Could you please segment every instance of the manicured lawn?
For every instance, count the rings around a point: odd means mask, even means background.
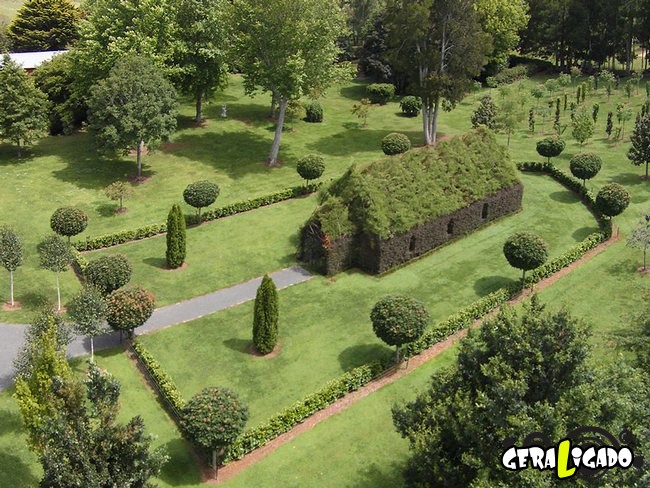
[[[35,247],[41,237],[49,233],[49,219],[56,207],[75,204],[89,214],[90,221],[87,229],[79,238],[127,229],[164,221],[171,205],[182,200],[182,191],[189,183],[201,179],[209,179],[219,184],[221,191],[216,206],[257,196],[302,183],[295,170],[296,160],[307,153],[320,153],[326,158],[325,180],[339,175],[353,162],[371,161],[381,155],[380,141],[387,133],[397,130],[407,133],[415,144],[420,142],[419,119],[400,117],[397,101],[371,110],[367,127],[361,130],[350,111],[355,100],[363,96],[363,83],[354,82],[330,90],[322,101],[325,117],[323,124],[311,124],[298,120],[291,122],[293,130],[283,134],[279,168],[267,168],[264,163],[273,138],[272,123],[267,120],[270,98],[261,95],[253,98],[244,95],[240,76],[232,76],[230,86],[206,107],[207,123],[198,129],[191,122],[192,106],[189,102],[182,106],[179,129],[170,142],[144,158],[145,172],[152,178],[135,188],[134,196],[126,201],[127,213],[115,216],[115,204],[106,198],[102,190],[113,181],[122,180],[135,173],[135,158],[126,156],[112,159],[102,159],[92,147],[87,134],[51,137],[41,140],[24,159],[17,159],[14,147],[0,144],[0,184],[3,188],[0,223],[14,226],[25,240],[27,261],[16,275],[16,299],[25,305],[25,311],[8,313],[0,311],[0,321],[24,322],[45,298],[55,297],[54,281],[49,272],[39,271]],[[64,278],[63,297],[69,297],[77,287],[72,273]],[[8,299],[8,278],[3,270],[0,274],[0,304]],[[228,119],[220,119],[221,103],[228,104]],[[184,212],[195,211],[183,203]]]
[[[413,398],[416,392],[425,389],[433,372],[452,363],[455,357],[455,347],[404,377],[361,400],[343,412],[328,419],[280,448],[272,454],[229,480],[223,486],[229,488],[258,486],[315,487],[397,488],[403,486],[401,470],[408,456],[408,442],[398,435],[393,426],[390,409],[392,405]]]
[[[596,229],[593,217],[575,197],[549,178],[535,175],[524,175],[525,191],[524,211],[514,216],[506,218],[403,268],[380,278],[353,271],[341,274],[332,279],[317,277],[308,282],[280,292],[280,320],[281,354],[271,359],[254,358],[247,351],[251,341],[252,302],[198,320],[141,337],[144,343],[176,381],[183,394],[188,398],[202,388],[218,384],[228,386],[239,392],[251,408],[251,425],[257,424],[316,389],[330,379],[369,360],[391,354],[391,350],[375,337],[368,318],[369,310],[378,299],[391,292],[419,298],[429,307],[435,320],[442,320],[457,309],[518,278],[519,272],[509,267],[502,255],[502,243],[515,230],[534,229],[549,241],[553,255],[557,255]]]
[[[130,283],[144,286],[154,293],[158,306],[173,303],[245,281],[272,271],[290,266],[295,263],[299,229],[316,207],[316,197],[305,197],[212,222],[187,230],[187,268],[173,271],[165,269],[166,236],[150,239],[105,250],[86,254],[86,258],[90,260],[105,254],[124,253],[134,267],[134,274]]]

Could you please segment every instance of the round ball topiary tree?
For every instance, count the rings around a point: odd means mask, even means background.
[[[564,141],[558,137],[548,137],[537,142],[536,148],[538,153],[542,156],[548,158],[548,162],[550,163],[550,158],[559,156],[562,153],[566,146]]]
[[[305,104],[305,110],[306,114],[305,121],[312,123],[319,123],[323,121],[323,109],[320,103],[316,100],[311,100]]]
[[[622,185],[615,183],[605,185],[601,188],[596,197],[595,205],[597,210],[602,214],[611,218],[621,214],[630,204],[630,194]]]
[[[94,286],[103,294],[108,294],[124,286],[130,281],[133,270],[127,257],[122,254],[114,254],[101,257],[90,262],[84,270],[84,277],[87,283]]]
[[[383,298],[375,304],[369,315],[376,335],[387,344],[396,346],[396,363],[400,360],[399,350],[402,345],[417,340],[424,332],[430,321],[429,313],[421,302],[411,298],[402,296],[390,295]]]
[[[307,181],[320,178],[325,170],[324,158],[322,156],[314,154],[310,154],[300,158],[297,162],[297,171],[300,176]]]
[[[189,205],[197,209],[197,214],[198,222],[201,222],[201,209],[211,205],[215,202],[219,194],[220,190],[218,185],[212,182],[206,180],[202,180],[189,184],[183,192],[184,201]]]
[[[51,227],[54,232],[62,236],[66,236],[70,243],[70,237],[77,235],[85,230],[88,224],[88,217],[86,213],[76,207],[66,206],[57,209],[51,217],[50,222]]]
[[[503,249],[503,253],[510,265],[518,269],[522,270],[522,281],[525,281],[525,277],[526,271],[537,268],[546,262],[548,258],[548,247],[545,241],[539,235],[529,232],[519,232],[509,237],[504,244]]]
[[[382,139],[381,147],[383,151],[386,155],[394,155],[401,154],[407,151],[411,148],[411,143],[409,139],[405,134],[397,133],[391,133],[386,136]]]
[[[404,96],[400,102],[400,107],[402,112],[404,116],[411,117],[418,117],[422,104],[421,98],[414,96]]]
[[[151,316],[154,310],[155,304],[155,300],[152,294],[142,287],[135,287],[117,290],[111,293],[106,300],[107,308],[106,319],[109,326],[115,330],[122,332],[127,332],[128,337],[132,337],[134,329],[144,324]]]
[[[182,412],[181,425],[183,430],[189,439],[200,447],[209,450],[212,456],[212,465],[215,477],[217,473],[217,456],[235,441],[244,428],[248,419],[248,409],[241,401],[238,395],[229,389],[222,387],[212,387],[203,389],[188,401]]]
[[[602,167],[602,159],[597,154],[591,153],[581,153],[572,157],[570,161],[570,171],[575,177],[583,181],[583,186],[586,186],[586,180],[590,179],[596,176]]]

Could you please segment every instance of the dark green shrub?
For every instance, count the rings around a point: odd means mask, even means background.
[[[407,96],[401,99],[400,106],[401,110],[404,115],[410,117],[414,117],[418,116],[421,108],[422,102],[421,97],[411,96]]]
[[[62,236],[67,236],[69,242],[70,237],[81,233],[87,227],[88,221],[88,217],[86,213],[75,207],[68,206],[59,208],[55,211],[51,217],[50,224],[53,231]]]
[[[320,178],[325,170],[324,158],[322,156],[314,154],[309,154],[299,159],[297,163],[297,171],[300,176],[307,181]]]
[[[376,103],[382,105],[384,105],[390,101],[394,97],[395,93],[395,86],[391,84],[385,83],[374,83],[376,84],[371,84],[366,87],[366,92],[368,96],[372,103]]]
[[[472,126],[476,129],[479,125],[483,125],[493,130],[496,128],[497,118],[497,108],[490,95],[485,95],[481,100],[479,105],[472,115],[471,120]]]
[[[596,176],[602,167],[602,159],[597,155],[593,153],[582,153],[574,156],[570,161],[570,171],[575,177],[583,181],[583,186],[586,186],[586,180],[590,179]]]
[[[267,354],[273,351],[277,343],[278,333],[278,296],[276,287],[272,279],[267,275],[265,275],[257,291],[254,306],[253,337],[253,342],[257,351],[262,354]]]
[[[132,274],[132,268],[126,256],[122,254],[114,254],[101,257],[88,263],[84,271],[85,280],[103,293],[108,294],[124,286],[130,281]]]
[[[155,300],[152,294],[143,288],[139,287],[134,287],[114,291],[107,297],[107,314],[106,319],[110,327],[120,332],[125,331],[130,338],[134,329],[144,324],[151,316],[154,310],[155,304]]]
[[[630,202],[630,195],[626,189],[622,185],[615,183],[605,185],[601,188],[596,197],[595,205],[597,210],[601,212],[604,216],[613,217],[619,215],[627,208]]]
[[[202,180],[189,184],[183,192],[184,201],[189,205],[197,209],[197,216],[199,223],[201,220],[201,209],[209,206],[213,204],[218,196],[220,191],[218,185],[212,182],[206,180]]]
[[[306,121],[312,123],[319,123],[323,121],[323,109],[320,103],[316,100],[312,100],[305,103]]]
[[[504,244],[503,249],[503,253],[510,265],[523,271],[522,280],[525,280],[525,275],[526,271],[537,268],[545,263],[548,258],[548,247],[545,241],[539,235],[528,232],[519,232],[508,238]]]
[[[168,215],[167,226],[167,242],[166,259],[168,268],[175,269],[183,265],[186,255],[186,226],[185,219],[178,204],[174,204]]]
[[[383,298],[375,304],[369,315],[376,335],[387,344],[396,346],[396,358],[399,362],[399,348],[404,344],[412,342],[420,338],[430,322],[430,316],[424,305],[418,301],[409,297],[390,295]]]
[[[190,440],[203,449],[211,451],[212,455],[212,467],[216,472],[217,466],[217,454],[228,448],[237,438],[244,428],[249,416],[248,409],[234,392],[226,388],[220,387],[212,387],[204,389],[189,400],[184,408],[181,424],[184,432]]]
[[[405,134],[397,133],[391,133],[383,138],[381,145],[383,152],[387,155],[395,155],[403,153],[407,151],[411,148],[411,143],[409,139]]]
[[[552,157],[556,157],[560,155],[566,147],[564,141],[558,137],[548,137],[537,142],[536,148],[538,153],[542,156],[548,158],[548,163]]]

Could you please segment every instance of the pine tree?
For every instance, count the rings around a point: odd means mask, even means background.
[[[278,331],[278,296],[276,287],[272,279],[267,275],[265,275],[260,286],[257,291],[254,307],[253,338],[253,342],[257,351],[262,354],[267,354],[273,351],[277,343]]]
[[[0,71],[0,139],[8,140],[18,146],[18,157],[21,157],[21,146],[30,144],[39,137],[45,134],[48,127],[48,104],[46,96],[38,89],[34,85],[28,74],[5,54]]]
[[[174,269],[182,266],[186,256],[186,226],[184,217],[178,204],[174,204],[168,215],[167,224],[167,245],[166,258],[168,267]]]
[[[611,136],[611,135],[613,128],[613,122],[612,117],[613,119],[613,114],[610,110],[608,113],[606,125],[606,132],[608,136],[608,140]]]
[[[14,51],[22,52],[60,50],[65,48],[72,42],[78,38],[77,23],[79,16],[78,10],[70,0],[27,0],[23,6],[19,9],[14,20],[9,28],[9,37],[13,45]]]
[[[497,108],[490,95],[485,95],[481,100],[479,105],[471,117],[472,126],[475,128],[481,125],[483,125],[493,130],[496,128]]]

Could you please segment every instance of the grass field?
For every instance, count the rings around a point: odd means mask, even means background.
[[[517,230],[534,230],[546,237],[555,256],[596,229],[593,218],[571,193],[543,175],[522,175],[526,188],[523,213],[503,220],[384,277],[372,277],[353,271],[329,279],[321,278],[281,291],[281,355],[271,359],[252,358],[246,351],[251,337],[252,303],[141,338],[173,377],[187,398],[204,386],[223,384],[237,389],[251,406],[253,426],[345,370],[391,351],[374,337],[367,315],[373,303],[386,293],[402,293],[424,300],[436,321],[519,276],[503,259],[500,248],[506,236]],[[57,206],[70,203],[82,206],[90,215],[89,235],[163,221],[171,204],[181,200],[182,189],[193,180],[205,178],[218,182],[222,190],[216,205],[244,199],[299,183],[294,161],[306,152],[318,152],[327,157],[326,179],[340,174],[351,162],[372,160],[379,155],[379,141],[388,131],[405,131],[418,144],[420,120],[398,117],[396,103],[372,109],[368,129],[358,129],[350,107],[364,93],[360,82],[332,91],[324,101],[326,121],[320,126],[294,121],[294,131],[283,134],[282,168],[270,170],[262,164],[272,138],[266,97],[243,98],[240,80],[235,78],[226,92],[209,107],[206,128],[190,127],[191,106],[184,106],[181,127],[171,144],[146,157],[152,178],[138,187],[125,215],[116,216],[101,190],[105,185],[134,172],[134,162],[127,158],[108,161],[97,159],[84,134],[45,139],[34,148],[30,157],[17,162],[10,146],[0,146],[0,182],[7,191],[0,210],[0,222],[14,224],[25,237],[31,255],[16,277],[17,296],[28,310],[0,314],[0,320],[25,320],[44,296],[55,298],[53,273],[38,270],[33,248],[40,237],[48,232],[49,215]],[[438,362],[433,362],[315,428],[232,480],[226,486],[274,485],[305,486],[400,486],[400,464],[407,455],[407,445],[393,432],[389,408],[396,399],[411,399]],[[614,360],[626,350],[619,345],[630,333],[629,320],[649,284],[635,272],[642,255],[625,247],[625,238],[642,215],[650,212],[650,182],[641,181],[642,168],[632,166],[624,156],[630,144],[608,142],[604,132],[606,114],[625,98],[620,90],[608,102],[602,90],[586,100],[588,110],[596,100],[601,106],[595,136],[583,148],[570,139],[570,128],[566,131],[567,149],[554,163],[567,171],[570,157],[583,150],[599,152],[605,162],[602,172],[588,185],[595,189],[612,180],[624,184],[632,194],[632,206],[616,220],[624,239],[541,294],[553,308],[563,305],[594,326],[594,360]],[[132,283],[152,288],[161,305],[204,293],[293,263],[297,228],[316,205],[313,198],[305,198],[222,220],[189,231],[188,268],[175,272],[163,271],[164,237],[127,245],[106,252],[125,252],[136,269]],[[147,426],[170,451],[173,459],[161,476],[160,486],[193,487],[199,482],[198,473],[175,428],[124,355],[114,351],[101,354],[99,362],[123,382],[123,418],[142,413]],[[35,486],[40,475],[37,460],[23,444],[17,410],[7,391],[0,394],[0,486]],[[441,131],[449,135],[469,129],[469,118],[480,93],[467,97],[453,112],[442,114]],[[534,144],[543,134],[529,134],[523,126],[513,136],[510,147],[513,160],[539,160]],[[79,286],[70,271],[62,277],[64,299]],[[228,103],[229,119],[218,119],[221,103]],[[5,272],[0,279],[0,301],[6,300]],[[640,94],[628,102],[636,110],[645,99]],[[453,352],[440,361],[445,364],[453,359]]]

